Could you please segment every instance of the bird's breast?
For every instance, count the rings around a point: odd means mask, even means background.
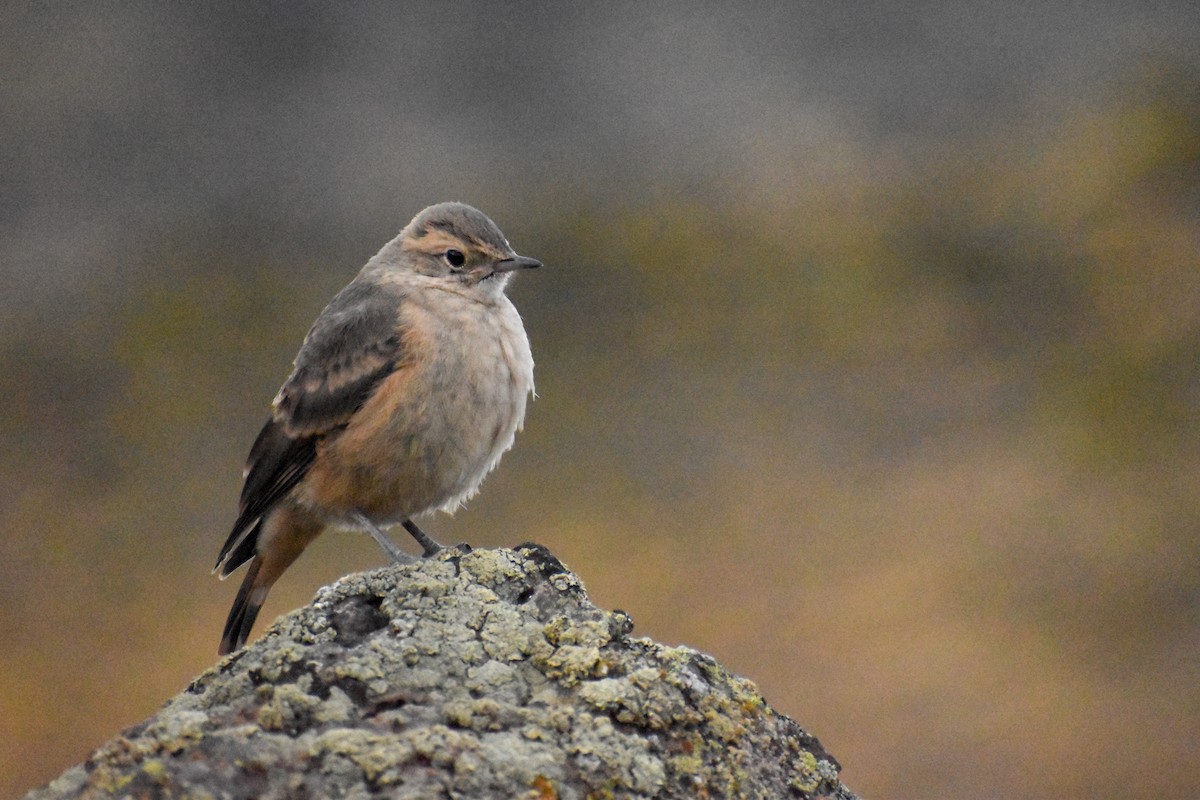
[[[484,305],[451,295],[408,304],[403,315],[404,360],[395,372],[386,378],[340,434],[323,443],[321,456],[326,465],[324,486],[311,485],[317,505],[361,511],[380,524],[390,524],[435,508],[451,511],[472,495],[512,443],[524,417],[527,399],[533,390],[533,363],[527,338],[516,310],[505,297],[497,305]]]

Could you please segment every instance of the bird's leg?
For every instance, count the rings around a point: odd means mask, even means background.
[[[446,548],[425,533],[414,523],[409,519],[402,521],[402,525],[423,548],[423,557],[428,558],[434,556]]]
[[[410,564],[415,562],[416,558],[408,554],[401,549],[381,530],[371,520],[361,513],[355,513],[356,522],[362,525],[393,562],[399,564]]]

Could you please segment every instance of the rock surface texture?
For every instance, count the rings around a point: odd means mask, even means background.
[[[284,798],[527,798],[531,800],[623,798],[855,798],[839,781],[837,763],[796,723],[769,708],[755,687],[695,650],[629,636],[633,623],[625,613],[599,610],[589,601],[579,580],[542,547],[527,544],[514,550],[447,552],[434,559],[349,576],[320,591],[311,604],[278,620],[260,640],[201,675],[153,717],[120,735],[28,799],[109,797]]]

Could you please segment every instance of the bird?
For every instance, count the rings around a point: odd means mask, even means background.
[[[249,451],[236,520],[213,567],[222,580],[247,562],[248,567],[225,624],[218,651],[223,656],[243,647],[271,587],[311,542],[326,529],[358,530],[370,534],[396,563],[415,562],[382,531],[399,523],[418,542],[426,559],[445,549],[416,525],[412,518],[437,510],[451,512],[474,495],[523,427],[527,401],[534,394],[533,361],[522,319],[504,291],[514,272],[543,266],[537,259],[517,255],[496,224],[476,207],[448,201],[421,210],[323,309],[304,338],[291,372],[271,404],[271,413]]]

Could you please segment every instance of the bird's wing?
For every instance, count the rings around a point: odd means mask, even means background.
[[[353,282],[337,295],[320,315],[309,332],[295,361],[294,369],[274,400],[274,413],[255,441],[247,462],[238,518],[217,559],[223,577],[253,556],[259,519],[302,479],[314,461],[318,440],[344,426],[384,379],[404,363],[404,344],[399,322],[400,297],[374,286]]]
[[[360,408],[379,383],[401,363],[404,347],[399,318],[401,298],[376,286],[355,282],[339,293],[314,323],[295,361],[295,368],[274,401],[275,419],[283,423],[289,436],[321,435],[346,423],[352,414]]]

